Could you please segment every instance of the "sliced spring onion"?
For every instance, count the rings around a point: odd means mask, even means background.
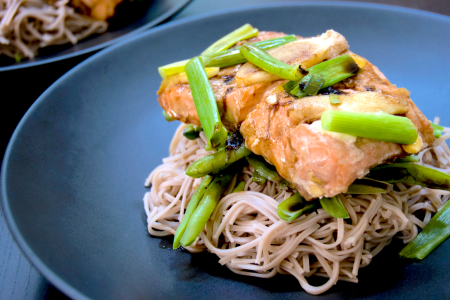
[[[176,231],[173,243],[173,249],[177,249],[180,245],[180,241],[186,229],[189,220],[193,213],[197,207],[205,192],[207,188],[212,181],[214,177],[206,175],[202,180],[200,184],[197,188],[190,200],[184,215],[181,222]]]
[[[369,174],[366,175],[366,177],[390,183],[404,183],[412,185],[419,185],[435,189],[441,189],[450,191],[450,175],[431,168],[410,163],[393,163],[395,164],[381,165],[371,169]]]
[[[240,46],[233,49],[225,50],[214,53],[208,55],[202,56],[202,58],[206,67],[219,67],[221,68],[238,64],[248,62],[240,53]],[[251,44],[263,50],[267,50],[275,48],[284,45],[293,41],[297,40],[296,35],[288,35],[282,37],[260,41]],[[180,73],[185,71],[185,65],[188,63],[189,59],[158,67],[158,71],[163,79],[167,77],[175,74]]]
[[[331,94],[329,95],[330,101],[330,103],[333,105],[337,105],[341,104],[341,101],[339,100],[339,96],[335,94]]]
[[[294,81],[286,83],[283,87],[287,93],[294,97],[299,98],[305,97],[309,95],[300,88],[304,87],[310,75],[311,76],[320,74],[324,77],[324,82],[320,88],[325,88],[330,86],[345,79],[357,74],[360,68],[355,61],[348,53],[344,55],[340,56],[318,64],[308,69],[309,74],[299,81]]]
[[[232,49],[226,50],[215,53],[211,55],[206,56],[206,67],[219,67],[221,68],[247,62],[247,60],[240,52],[241,46]],[[298,39],[294,35],[290,35],[282,37],[266,40],[261,41],[250,44],[262,50],[267,50],[275,48],[284,45]]]
[[[220,199],[223,193],[227,188],[231,180],[236,173],[235,168],[230,168],[217,176],[208,186],[200,202],[197,206],[189,219],[184,232],[180,240],[181,245],[188,246],[193,243],[205,226],[213,211],[216,205]]]
[[[363,179],[358,179],[353,182],[349,187],[346,193],[351,194],[369,194],[386,193],[390,185],[387,183],[380,181],[372,179],[366,178],[361,178]]]
[[[254,37],[258,35],[258,29],[254,28],[249,24],[246,24],[226,35],[211,45],[204,51],[203,51],[201,55],[207,55],[228,49],[233,46],[236,42]]]
[[[412,155],[405,157],[401,159],[396,160],[396,163],[403,163],[416,162],[420,162],[420,158],[416,155]]]
[[[190,60],[186,66],[186,73],[194,102],[199,118],[200,122],[208,140],[208,145],[212,147],[216,147],[224,144],[227,137],[227,131],[223,125],[221,119],[214,94],[201,60],[197,57]]]
[[[200,133],[203,129],[199,126],[191,125],[193,124],[188,124],[183,131],[183,136],[190,140],[194,140],[198,138],[200,134]]]
[[[290,197],[285,200],[278,205],[277,209],[277,213],[280,219],[287,221],[292,221],[294,220],[307,211],[318,207],[318,201],[313,201],[309,202],[304,199],[299,193],[295,193]]]
[[[241,181],[241,183],[240,181],[234,189],[232,193],[244,191],[246,183],[243,181]]]
[[[399,254],[401,257],[418,260],[422,260],[432,251],[450,236],[450,201],[447,201],[444,205],[415,238],[405,247],[401,250]]]
[[[430,124],[433,129],[433,131],[435,138],[439,138],[441,136],[444,129],[445,128],[441,126],[433,123],[431,121]]]
[[[262,156],[259,156],[252,153],[252,154],[248,155],[246,158],[250,165],[262,176],[272,181],[279,181],[281,178],[278,174],[274,166],[268,164]]]
[[[329,214],[333,217],[338,218],[345,218],[345,219],[349,218],[349,215],[347,211],[342,203],[339,198],[335,196],[335,197],[328,198],[324,197],[320,199],[320,203],[321,205],[327,212]]]
[[[313,96],[316,95],[321,88],[325,81],[322,75],[323,74],[314,74],[310,74],[305,76],[305,79],[307,82],[302,91],[308,94]],[[306,77],[310,78],[306,79]]]
[[[264,176],[257,171],[254,171],[252,175],[252,181],[258,184],[258,185],[262,185],[266,183],[267,179],[268,178]]]
[[[221,170],[225,167],[243,158],[251,153],[246,147],[242,145],[235,150],[228,150],[224,149],[212,154],[199,159],[193,163],[188,167],[186,171],[186,175],[195,178],[199,178],[204,176],[213,172],[217,172]]]
[[[266,52],[252,45],[246,45],[241,46],[240,53],[250,62],[267,72],[275,75],[281,78],[296,81],[300,80],[304,76],[299,69],[300,65],[290,65],[283,62],[273,57]]]
[[[158,68],[158,71],[160,75],[163,79],[167,77],[175,74],[180,73],[185,71],[185,67],[186,65],[189,61],[189,59],[181,61],[180,61],[163,66]]]
[[[387,114],[383,112],[373,113],[365,113],[346,111],[327,110],[322,114],[321,121],[321,125],[324,130],[343,133],[351,135],[401,144],[411,145],[417,140],[418,134],[411,120],[405,117],[401,117]]]
[[[175,119],[170,116],[167,112],[163,110],[162,113],[166,121],[171,122],[175,120]]]

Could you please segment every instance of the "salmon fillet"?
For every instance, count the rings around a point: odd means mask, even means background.
[[[385,76],[373,65],[362,57],[358,58],[362,67],[358,74],[326,89],[321,90],[319,95],[296,99],[285,92],[282,87],[286,81],[264,71],[249,62],[243,64],[221,69],[210,81],[224,123],[228,130],[233,131],[239,130],[244,137],[246,147],[256,154],[261,155],[270,163],[274,165],[281,176],[287,180],[308,200],[324,197],[331,197],[347,191],[348,187],[355,179],[362,178],[374,166],[418,152],[430,146],[435,141],[430,123],[410,99],[408,91],[391,84]],[[420,139],[414,147],[406,147],[398,144],[323,131],[320,125],[321,114],[327,110],[337,110],[361,112],[383,112],[394,115],[406,116],[412,121],[419,135]],[[303,38],[280,47],[267,51],[272,56],[289,64],[300,64],[306,68],[321,62],[347,53],[352,54],[348,49],[348,44],[344,37],[332,29],[323,34],[312,38]],[[200,125],[188,83],[174,83],[164,82],[159,92],[159,102],[166,112],[174,118],[186,123]],[[253,41],[280,36],[285,34],[272,32],[266,32],[261,34]],[[329,93],[338,94],[341,105],[330,105]]]
[[[306,200],[324,197],[331,197],[347,191],[348,187],[354,180],[359,179],[368,173],[370,168],[388,161],[409,155],[399,144],[323,131],[320,126],[320,116],[327,110],[337,110],[361,112],[384,112],[395,115],[403,115],[411,119],[422,141],[422,145],[418,151],[430,146],[434,141],[433,131],[428,121],[412,102],[406,89],[398,88],[391,84],[377,68],[365,60],[365,64],[360,73],[353,77],[331,87],[328,91],[339,94],[340,105],[331,105],[329,95],[319,95],[295,99],[280,89],[273,88],[273,92],[265,94],[255,110],[250,113],[240,127],[240,131],[245,139],[246,147],[256,154],[261,155],[269,162],[274,165],[281,176],[289,181]],[[280,86],[285,82],[278,82]]]

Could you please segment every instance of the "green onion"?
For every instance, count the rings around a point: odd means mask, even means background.
[[[167,112],[163,110],[162,113],[166,121],[171,122],[175,120],[175,119],[170,116]]]
[[[277,209],[277,213],[280,219],[287,221],[292,221],[294,220],[307,211],[312,209],[318,207],[318,201],[308,202],[297,192],[290,197],[285,200],[278,205]]]
[[[180,61],[163,66],[158,68],[158,71],[160,75],[163,79],[167,77],[175,74],[180,73],[185,71],[185,67],[186,65],[189,61],[189,59],[181,61]]]
[[[320,88],[325,88],[357,74],[359,70],[359,68],[357,64],[354,60],[348,53],[344,55],[340,56],[318,64],[306,70],[309,72],[308,76],[299,81],[294,81],[286,83],[283,87],[287,93],[294,97],[299,98],[304,97],[309,95],[300,88],[303,87],[307,84],[306,83],[310,76],[321,74],[324,78],[324,82]]]
[[[401,144],[411,145],[417,140],[418,134],[411,120],[405,117],[401,117],[387,114],[383,112],[373,113],[365,113],[346,111],[327,110],[322,114],[321,121],[321,125],[324,130],[343,133],[351,135]]]
[[[221,38],[210,46],[204,51],[203,51],[201,55],[208,55],[220,51],[225,50],[233,46],[236,42],[254,37],[258,35],[258,29],[254,28],[249,24],[246,24]]]
[[[416,155],[412,155],[405,157],[401,159],[396,160],[396,163],[401,163],[399,162],[403,163],[416,162],[420,162],[420,158]]]
[[[327,212],[329,214],[333,217],[338,218],[345,218],[345,219],[349,218],[348,212],[347,211],[341,201],[336,197],[328,198],[324,197],[320,199],[320,203],[321,205]]]
[[[372,179],[366,178],[361,178],[363,179],[358,179],[353,182],[349,187],[346,193],[351,194],[369,194],[386,193],[389,187],[389,184],[384,182]]]
[[[200,133],[203,129],[199,126],[191,125],[193,124],[188,124],[183,131],[183,136],[190,140],[194,140],[198,138],[200,134]]]
[[[21,62],[22,59],[19,53],[20,52],[16,52],[14,56],[15,60],[16,64],[17,63]]]
[[[278,185],[279,189],[283,189],[283,188],[291,186],[290,185],[290,184],[287,180],[283,179],[277,183],[279,184]]]
[[[186,173],[189,177],[199,178],[211,173],[216,172],[233,163],[243,158],[251,153],[246,147],[242,145],[235,150],[228,150],[224,149],[213,154],[204,157],[199,159],[193,163],[187,168]]]
[[[266,177],[265,177],[257,171],[255,171],[254,173],[253,171],[252,177],[252,181],[258,184],[258,185],[262,185],[266,183],[267,179]]]
[[[331,94],[329,95],[330,101],[330,103],[333,105],[337,105],[341,104],[341,101],[339,100],[339,96],[335,94]]]
[[[205,70],[200,59],[197,57],[190,60],[186,66],[186,73],[194,102],[199,118],[200,122],[208,140],[208,144],[212,147],[216,147],[225,143],[227,136],[227,131],[222,123],[213,91],[210,84]]]
[[[272,181],[279,181],[281,178],[278,174],[274,166],[268,164],[262,156],[259,156],[252,153],[252,154],[248,155],[246,158],[250,165],[262,176]]]
[[[247,60],[240,52],[241,46],[232,49],[218,52],[211,55],[206,56],[206,67],[218,67],[222,68],[247,62]],[[290,35],[282,37],[266,40],[261,41],[250,44],[262,50],[267,50],[275,48],[284,45],[298,39],[294,35]]]
[[[312,74],[312,73],[304,77],[306,78],[304,79],[308,81],[307,82],[303,89],[303,92],[307,93],[307,94],[312,96],[316,95],[321,88],[325,81],[322,75],[323,74]],[[306,79],[308,76],[310,78]]]
[[[445,128],[441,126],[433,123],[431,121],[430,124],[433,129],[433,131],[435,138],[439,138],[441,136],[444,129]]]
[[[432,251],[450,236],[450,201],[447,201],[445,204],[429,222],[418,235],[401,250],[399,254],[402,257],[411,259],[422,260]]]
[[[395,163],[388,165],[381,165],[371,169],[369,174],[366,175],[366,177],[390,183],[404,183],[412,185],[419,185],[430,188],[450,191],[450,175],[428,167],[409,163]]]
[[[204,228],[214,209],[236,172],[236,168],[231,168],[214,178],[214,180],[210,183],[197,207],[189,219],[184,232],[180,240],[181,245],[188,246],[192,244]]]
[[[276,75],[281,78],[290,80],[295,81],[300,80],[303,76],[299,69],[299,65],[289,65],[271,56],[266,52],[252,45],[246,45],[241,46],[240,53],[250,62],[267,72]]]
[[[190,200],[185,213],[180,224],[177,229],[175,235],[173,245],[173,249],[177,249],[180,245],[180,241],[186,229],[189,220],[199,203],[205,193],[206,189],[213,179],[213,177],[206,175],[202,180],[200,184],[197,188]]]
[[[209,55],[202,56],[205,62],[205,67],[219,67],[221,68],[247,62],[247,60],[240,53],[240,46],[233,49],[225,50],[213,53]],[[284,45],[293,41],[297,40],[296,35],[288,35],[282,37],[260,41],[251,44],[263,50],[267,50],[275,48]],[[189,59],[169,64],[158,68],[159,73],[163,79],[168,76],[183,72],[185,71],[185,65],[188,63]]]
[[[244,191],[246,183],[243,181],[241,181],[234,189],[232,193]]]

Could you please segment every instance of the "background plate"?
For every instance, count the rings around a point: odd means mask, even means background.
[[[304,3],[277,6],[269,5],[190,18],[164,25],[100,52],[87,60],[62,77],[37,100],[23,118],[10,141],[2,166],[2,186],[4,211],[12,232],[24,252],[43,274],[60,289],[72,298],[119,299],[153,298],[226,299],[296,298],[317,299],[303,291],[294,277],[278,275],[269,280],[238,276],[218,264],[215,256],[206,254],[193,255],[182,251],[169,251],[160,247],[161,239],[149,237],[146,227],[146,218],[142,203],[144,179],[168,152],[169,142],[177,124],[164,122],[155,94],[160,82],[157,66],[194,56],[219,37],[247,22],[262,30],[275,30],[307,36],[316,35],[332,28],[346,36],[352,51],[367,58],[381,69],[392,82],[411,91],[412,97],[428,118],[447,115],[450,90],[447,77],[450,61],[446,51],[450,48],[450,18],[413,10],[383,6],[342,3]],[[449,298],[450,294],[448,283],[450,279],[449,240],[418,265],[397,259],[399,244],[395,243],[374,259],[374,263],[360,271],[360,284],[340,282],[327,293],[318,297],[335,298],[347,297],[413,299],[425,297]],[[449,127],[448,118],[441,123]]]
[[[72,46],[68,44],[43,48],[39,50],[39,56],[33,59],[25,59],[21,62],[7,65],[0,64],[0,72],[30,67],[53,62],[92,52],[122,41],[134,35],[150,28],[164,21],[178,12],[192,0],[139,0],[132,3],[128,2],[121,3],[116,11],[116,15],[110,20],[110,24],[108,30],[103,34],[95,36],[89,37]]]

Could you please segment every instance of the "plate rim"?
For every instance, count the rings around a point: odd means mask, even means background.
[[[37,100],[33,103],[21,119],[14,131],[11,137],[4,154],[1,166],[1,184],[0,188],[1,192],[1,205],[6,223],[15,241],[19,248],[25,256],[51,284],[67,296],[74,299],[91,299],[75,288],[68,282],[64,280],[58,275],[35,254],[21,234],[12,215],[7,195],[6,174],[14,142],[29,116],[43,101],[49,101],[47,95],[72,76],[82,69],[89,65],[92,60],[96,60],[112,51],[136,40],[160,31],[194,21],[229,13],[276,7],[328,6],[351,7],[356,7],[386,11],[396,11],[416,15],[420,15],[432,18],[442,19],[447,22],[450,22],[450,16],[440,14],[423,10],[392,5],[372,3],[365,3],[346,1],[304,1],[298,2],[266,3],[262,4],[250,5],[228,9],[218,10],[191,16],[166,23],[135,35],[99,51],[74,67],[59,78],[39,96]]]
[[[24,69],[39,66],[56,62],[68,59],[77,57],[100,50],[118,43],[128,39],[160,24],[172,17],[173,17],[194,0],[177,0],[180,2],[163,14],[151,21],[139,27],[134,30],[119,37],[113,39],[94,46],[71,53],[65,54],[60,56],[52,57],[51,54],[49,58],[27,63],[25,60],[23,64],[13,64],[4,66],[0,66],[0,73],[3,72]]]

